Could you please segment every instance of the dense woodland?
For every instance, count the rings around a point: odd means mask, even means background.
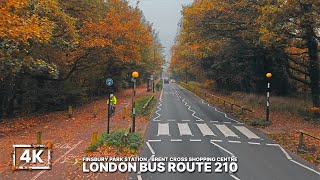
[[[129,6],[126,0],[12,0],[1,0],[0,5],[0,118],[13,116],[18,114],[63,109],[68,105],[81,103],[98,96],[106,96],[105,78],[111,77],[115,80],[114,91],[131,86],[130,81],[132,71],[138,71],[140,75],[139,80],[141,84],[151,73],[160,74],[163,58],[161,54],[161,45],[155,32],[152,28],[152,24],[146,21],[142,13],[138,8]]]
[[[221,90],[243,91],[253,93],[261,93],[266,91],[266,73],[270,72],[274,75],[271,79],[272,92],[279,95],[300,94],[304,92],[310,94],[314,108],[320,106],[319,68],[320,13],[320,0],[260,0],[256,1],[250,0],[195,0],[193,4],[183,8],[183,18],[180,24],[180,32],[177,37],[175,45],[172,49],[173,54],[170,67],[174,78],[196,80],[202,81],[208,79],[214,82],[214,87]]]

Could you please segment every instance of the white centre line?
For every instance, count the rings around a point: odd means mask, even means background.
[[[260,139],[260,137],[255,134],[247,128],[244,126],[234,126],[235,128],[239,130],[239,131],[250,139]]]
[[[237,137],[240,138],[238,136],[225,125],[215,125],[224,135],[226,137]]]
[[[191,121],[189,120],[183,120],[181,121],[187,122]]]
[[[200,142],[202,140],[200,139],[190,139],[191,142]]]
[[[181,139],[171,139],[172,142],[181,142],[183,140]]]
[[[192,137],[192,133],[187,123],[178,123],[178,126],[181,137],[183,135],[191,135]]]
[[[222,142],[222,140],[210,140],[213,142]]]
[[[197,124],[198,128],[199,128],[203,135],[203,136],[210,135],[216,136],[208,126],[207,124]]]
[[[234,143],[242,143],[239,141],[229,141],[227,142]]]
[[[162,135],[166,135],[170,136],[169,129],[169,123],[158,123],[158,136]]]
[[[254,142],[248,142],[248,144],[256,145],[260,145],[260,143]]]

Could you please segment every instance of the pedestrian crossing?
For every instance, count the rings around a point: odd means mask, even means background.
[[[221,136],[221,135],[227,138],[231,137],[232,138],[238,138],[257,139],[261,139],[260,137],[246,127],[242,125],[233,125],[217,124],[197,123],[185,123],[181,122],[183,123],[157,123],[158,132],[157,136],[170,136],[174,135],[183,136],[194,136],[198,134],[200,132],[202,136]]]

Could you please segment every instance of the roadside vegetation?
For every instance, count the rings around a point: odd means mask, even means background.
[[[105,80],[109,77],[115,81],[112,88],[114,92],[131,87],[131,74],[134,70],[139,72],[138,84],[145,82],[152,72],[156,76],[160,73],[163,60],[161,46],[157,33],[138,8],[130,6],[126,0],[110,0],[106,1],[98,0],[70,0],[66,1],[56,0],[6,0],[0,2],[0,99],[0,119],[20,115],[59,110],[64,110],[70,105],[78,105],[105,95],[107,91]]]

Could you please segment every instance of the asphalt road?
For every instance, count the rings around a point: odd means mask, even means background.
[[[128,179],[136,179],[140,180],[151,179],[184,179],[182,180],[195,179],[250,180],[320,180],[320,172],[313,166],[295,155],[285,150],[279,145],[271,141],[265,134],[234,119],[229,117],[220,110],[213,107],[187,90],[176,84],[165,84],[161,95],[145,136],[145,143],[140,156],[147,157],[237,157],[238,171],[233,173],[229,172],[218,173],[214,172],[209,173],[203,172],[190,172],[179,173],[181,172],[145,173],[129,174]]]

